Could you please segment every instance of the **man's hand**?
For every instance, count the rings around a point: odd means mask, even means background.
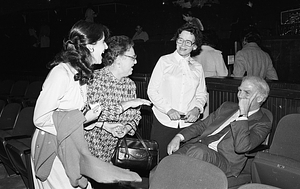
[[[257,96],[258,92],[256,92],[249,98],[241,98],[239,101],[240,116],[241,115],[248,115],[248,113],[253,102],[253,101]]]
[[[168,145],[167,149],[167,153],[170,155],[174,152],[178,150],[180,146],[181,139],[180,137],[176,135],[171,141]]]

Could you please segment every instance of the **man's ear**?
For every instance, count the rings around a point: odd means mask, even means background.
[[[258,103],[262,103],[264,99],[262,95],[257,95],[257,99],[256,97]]]

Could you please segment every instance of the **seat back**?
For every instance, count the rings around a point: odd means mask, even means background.
[[[251,184],[247,184],[240,187],[237,189],[280,189],[280,188],[268,185],[255,183],[249,183]]]
[[[27,88],[24,98],[22,99],[22,103],[23,107],[35,106],[36,102],[37,99],[42,89],[43,82],[41,81],[35,81],[31,83],[30,83]]]
[[[26,107],[21,110],[17,119],[16,122],[15,126],[12,131],[12,136],[26,135],[31,136],[32,136],[35,128],[35,126],[33,122],[33,119],[34,107]]]
[[[1,115],[0,120],[0,130],[9,130],[14,128],[16,121],[17,118],[22,107],[21,104],[17,103],[8,103],[4,108]]]
[[[299,135],[300,129],[300,114],[288,114],[281,118],[277,125],[277,127],[270,147],[268,151],[258,152],[253,162],[252,167],[252,176],[253,182],[271,185],[282,188],[296,189],[300,188],[300,148],[299,150],[300,143],[300,139]]]
[[[285,116],[281,118],[281,119],[278,123],[273,139],[272,143],[269,150],[269,153],[290,158],[300,162],[300,139],[299,135],[300,131],[300,114],[289,114]]]
[[[41,90],[42,90],[42,88],[43,82],[41,81],[34,81],[30,83],[27,87],[26,93],[25,94],[25,98],[38,98],[39,95]]]
[[[19,174],[20,174],[25,185],[27,189],[34,189],[33,181],[33,177],[31,168],[30,151],[30,145],[31,139],[27,137],[28,142],[22,143],[25,141],[21,141],[13,139],[7,142],[6,149],[11,160],[11,161]]]
[[[272,137],[270,137],[271,134],[275,134],[274,133],[274,132],[272,133],[273,127],[273,119],[274,121],[273,115],[271,111],[265,108],[261,108],[262,112],[267,115],[267,116],[270,120],[272,125],[272,128],[270,133],[267,137],[263,143],[265,145],[269,146],[271,143],[271,141],[270,141]]]
[[[2,80],[4,81],[0,82],[0,96],[3,97],[8,97],[6,96],[10,95],[12,87],[14,83],[14,81],[12,80]]]
[[[207,162],[198,159],[183,155],[178,154],[174,154],[164,158],[157,166],[155,170],[151,171],[150,180],[149,179],[150,189],[181,189],[185,188],[192,189],[227,189],[227,179],[225,174],[222,170],[215,166]]]
[[[29,81],[25,80],[19,80],[15,82],[12,87],[11,91],[10,96],[15,96],[19,97],[20,96],[24,96],[28,85],[29,83]]]
[[[0,118],[2,113],[2,112],[6,104],[6,101],[1,99],[0,100]]]

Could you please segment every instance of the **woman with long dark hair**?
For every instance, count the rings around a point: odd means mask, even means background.
[[[119,168],[95,158],[88,152],[88,148],[83,135],[83,125],[97,119],[101,111],[100,104],[92,107],[87,103],[87,81],[92,78],[93,72],[91,65],[102,63],[102,54],[107,47],[105,40],[109,37],[109,29],[102,25],[81,20],[74,24],[69,33],[68,38],[64,41],[62,51],[56,55],[54,60],[48,65],[51,70],[44,82],[42,90],[37,100],[34,115],[34,122],[36,129],[32,141],[31,153],[33,170],[33,177],[35,188],[52,189],[92,188],[86,176],[99,176],[101,181],[105,182],[121,180],[130,181],[141,181],[140,177],[135,173],[125,170],[120,170]]]

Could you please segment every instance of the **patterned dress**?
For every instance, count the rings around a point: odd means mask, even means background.
[[[121,102],[131,100],[136,98],[136,85],[131,79],[127,77],[117,80],[109,70],[106,66],[104,68],[95,71],[93,80],[89,83],[88,88],[88,102],[91,104],[99,103],[102,108],[102,111],[98,119],[98,122],[119,123],[123,125],[130,125],[133,129],[128,133],[131,135],[135,134],[136,127],[139,123],[141,116],[139,108],[130,108],[124,111],[121,105]],[[119,139],[114,137],[110,133],[103,129],[95,126],[92,130],[85,130],[85,139],[87,140],[89,149],[92,154],[97,157],[107,162],[110,162],[114,152],[116,146]]]

